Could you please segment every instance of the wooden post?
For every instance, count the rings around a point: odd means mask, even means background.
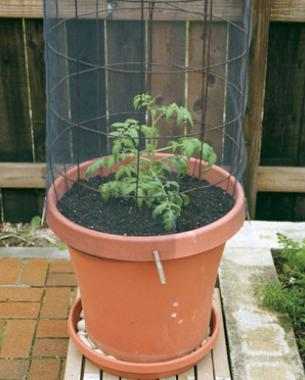
[[[257,192],[257,174],[260,158],[264,101],[267,63],[269,29],[271,0],[253,0],[252,4],[253,10],[253,27],[252,42],[250,50],[249,67],[249,87],[248,104],[245,122],[245,135],[248,151],[248,165],[245,177],[245,187],[249,210],[251,217],[254,219],[255,215]]]

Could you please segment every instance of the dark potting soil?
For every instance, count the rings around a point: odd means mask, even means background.
[[[110,177],[101,177],[97,176],[89,179],[76,182],[58,203],[58,207],[62,214],[72,221],[82,226],[93,230],[122,235],[139,236],[164,235],[166,234],[183,232],[201,227],[211,223],[219,219],[231,210],[234,204],[233,198],[221,189],[215,186],[204,187],[188,193],[190,200],[190,205],[183,207],[181,215],[178,219],[175,231],[165,231],[162,222],[161,218],[153,219],[152,214],[153,210],[144,205],[140,208],[134,204],[134,200],[114,199],[110,199],[106,202],[102,201],[99,191],[88,190],[88,187],[98,189],[99,185],[113,179]],[[187,176],[179,179],[180,189],[182,191],[200,186],[205,186],[209,183],[192,177]]]

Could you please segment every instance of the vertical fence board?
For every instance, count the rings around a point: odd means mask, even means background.
[[[252,6],[253,12],[252,43],[250,51],[249,68],[249,88],[248,105],[245,122],[245,138],[248,143],[248,165],[245,177],[246,193],[250,214],[253,218],[255,214],[257,191],[256,182],[260,156],[262,129],[262,119],[264,103],[265,85],[267,58],[267,53],[269,33],[270,9],[271,0],[252,0]]]
[[[246,162],[242,162],[244,155],[244,149],[242,137],[240,134],[242,128],[241,124],[243,123],[243,115],[246,99],[246,85],[241,81],[242,76],[241,73],[247,70],[246,65],[247,61],[246,57],[236,58],[241,56],[247,49],[247,41],[241,41],[240,34],[240,30],[235,25],[229,24],[228,27],[228,47],[227,58],[229,62],[227,68],[226,77],[227,81],[226,92],[226,105],[225,120],[226,124],[225,129],[224,155],[223,160],[224,165],[231,167],[232,172],[237,175],[239,180],[241,180],[240,173],[246,166]]]
[[[73,148],[74,136],[77,132],[71,129],[72,116],[71,105],[71,93],[73,93],[73,82],[71,85],[71,77],[73,74],[73,66],[69,59],[68,41],[72,38],[72,47],[74,42],[72,32],[75,27],[75,21],[71,20],[64,23],[59,19],[54,18],[53,20],[48,20],[46,25],[47,29],[46,34],[53,27],[53,33],[49,34],[49,47],[46,53],[46,58],[49,62],[47,80],[48,78],[48,88],[47,86],[49,107],[47,115],[48,118],[47,123],[53,126],[52,131],[49,129],[49,142],[51,142],[53,135],[65,130],[64,135],[61,137],[65,139],[65,149],[60,149],[62,148],[60,144],[49,145],[49,149],[53,151],[54,155],[51,163],[52,167],[52,176],[56,177],[62,169],[60,163],[64,161],[68,165],[75,162],[73,152]],[[60,54],[54,53],[54,48],[59,50]],[[48,184],[51,178],[47,178]]]
[[[208,130],[222,125],[223,121],[225,90],[226,53],[227,27],[225,23],[209,23],[204,31],[203,22],[191,22],[189,32],[189,67],[204,67],[210,65],[222,63],[223,64],[214,68],[208,73],[189,73],[188,78],[188,105],[194,116],[194,118],[200,125],[202,120],[202,113],[205,106],[207,106],[206,114],[204,120],[205,127],[207,131],[206,135],[206,141],[212,145],[220,159],[223,146],[223,135],[221,129],[213,132],[208,132]],[[209,63],[207,60],[207,53],[204,55],[204,49],[209,50],[209,44],[210,42]],[[205,95],[206,81],[208,87]],[[204,44],[204,33],[206,33],[205,40]],[[203,98],[207,95],[207,99]]]
[[[107,61],[110,67],[128,71],[127,73],[108,70],[108,103],[110,116],[109,121],[109,125],[117,121],[123,121],[128,118],[139,118],[135,114],[133,104],[133,100],[134,96],[139,94],[145,90],[144,85],[144,74],[139,73],[131,74],[130,71],[141,71],[141,66],[139,63],[144,60],[145,48],[144,25],[139,21],[107,21]]]
[[[32,155],[31,138],[26,75],[23,41],[22,20],[9,20],[1,20],[0,25],[0,57],[1,61],[0,92],[0,122],[1,128],[0,151],[0,161],[32,161]]]
[[[304,78],[303,93],[303,105],[301,121],[299,141],[298,150],[298,162],[299,166],[305,166],[305,80]],[[294,221],[305,221],[305,194],[300,194],[296,196],[294,208]],[[305,24],[302,24],[302,37],[301,41],[302,41],[300,45],[302,50],[302,55],[299,61],[300,66],[305,73]]]
[[[261,157],[261,165],[293,166],[298,164],[298,154],[299,140],[301,128],[304,97],[305,65],[305,25],[299,24],[271,23],[270,32],[267,75],[265,108],[263,126],[263,135]]]
[[[296,194],[296,198],[295,202],[294,209],[293,221],[299,221],[301,222],[305,221],[305,198],[304,194]]]
[[[105,131],[105,118],[101,118],[105,113],[105,82],[104,71],[98,67],[104,65],[104,22],[101,20],[88,20],[74,19],[67,22],[67,51],[70,58],[80,61],[69,61],[69,85],[71,108],[71,120],[79,126],[81,124],[93,131]],[[74,161],[81,162],[90,157],[93,158],[102,155],[104,146],[106,145],[106,137],[90,132],[79,131],[78,126],[73,129],[73,141]],[[89,65],[95,65],[95,68]],[[64,107],[62,111],[65,112]]]
[[[296,166],[305,165],[304,134],[302,139],[302,132],[305,128],[304,121],[305,77],[305,26],[301,24],[295,24],[273,23],[270,30],[269,61],[267,74],[265,112],[264,114],[261,165]],[[300,211],[304,211],[305,205],[304,196],[299,196],[295,194],[281,194],[265,193],[259,195],[259,203],[257,209],[257,217],[263,219],[300,220],[302,217]]]
[[[1,130],[0,149],[0,161],[31,161],[33,157],[30,124],[30,117],[27,87],[27,77],[23,38],[22,20],[11,19],[7,20],[3,19],[0,23],[0,126]],[[37,206],[36,191],[31,189],[27,191],[11,189],[2,190],[4,219],[12,221],[27,221],[38,212]]]
[[[296,194],[296,196],[294,208],[293,213],[294,211],[293,217],[293,221],[305,221],[305,197],[304,193],[300,194]],[[305,164],[302,165],[305,166]]]
[[[169,74],[172,72],[177,72],[177,65],[185,65],[186,22],[154,22],[153,26],[151,46],[149,48],[151,55],[151,60],[154,64],[151,68],[152,72],[149,85],[151,93],[156,97],[158,103],[162,103],[166,105],[175,102],[179,105],[185,105],[185,77],[184,73]],[[163,122],[160,123],[160,136],[165,136],[178,135],[183,133],[182,127],[177,127],[175,122],[170,121],[163,124]],[[166,145],[166,139],[160,141],[160,146]]]
[[[25,20],[26,45],[28,60],[28,66],[31,104],[32,120],[34,139],[35,157],[36,161],[45,162],[45,139],[46,135],[45,122],[45,71],[44,52],[43,29],[43,25],[42,20]]]
[[[3,199],[3,203],[4,219],[6,222],[19,223],[28,223],[33,217],[37,215],[41,215],[43,204],[43,193],[40,191],[29,189],[2,189]]]
[[[43,28],[43,24],[42,20],[28,20],[23,21],[25,22],[25,38],[27,57],[28,59],[29,91],[31,110],[33,141],[33,145],[35,156],[35,161],[41,162],[45,162],[45,151],[46,129],[45,117],[46,113],[45,84],[45,73],[44,50]],[[41,215],[44,203],[45,191],[43,190],[36,190],[37,204],[37,210],[39,215]]]

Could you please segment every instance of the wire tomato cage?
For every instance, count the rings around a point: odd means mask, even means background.
[[[123,199],[138,205],[153,203],[158,199],[174,199],[176,192],[183,201],[196,191],[213,186],[220,186],[234,197],[234,186],[228,186],[232,176],[241,182],[246,163],[246,155],[243,137],[243,120],[245,112],[247,87],[247,77],[246,73],[251,24],[251,0],[44,0],[45,23],[44,27],[47,88],[47,187],[51,187],[58,178],[63,178],[68,191],[77,180],[82,188],[82,194],[99,193],[104,200],[112,194],[118,199]],[[103,173],[109,175],[120,170],[118,181],[125,182],[125,186],[104,184],[104,190],[85,179],[84,162],[91,177]],[[226,177],[213,183],[204,181],[206,168],[216,164],[228,171]],[[149,166],[149,177],[159,168],[164,182],[159,190],[157,185],[147,190],[143,173]],[[200,179],[187,187],[181,186],[183,174],[192,175]],[[58,200],[65,201],[61,194],[57,194]],[[151,165],[152,160],[162,162]],[[98,207],[104,208],[102,199]],[[206,162],[202,171],[202,159]],[[163,185],[165,192],[159,194]],[[188,164],[193,161],[191,171]],[[67,201],[65,208],[71,207]]]

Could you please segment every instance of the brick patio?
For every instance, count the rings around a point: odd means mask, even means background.
[[[66,330],[66,321],[69,309],[74,299],[76,291],[76,281],[70,261],[59,260],[2,258],[0,262],[0,380],[59,380],[63,377],[68,341]]]

